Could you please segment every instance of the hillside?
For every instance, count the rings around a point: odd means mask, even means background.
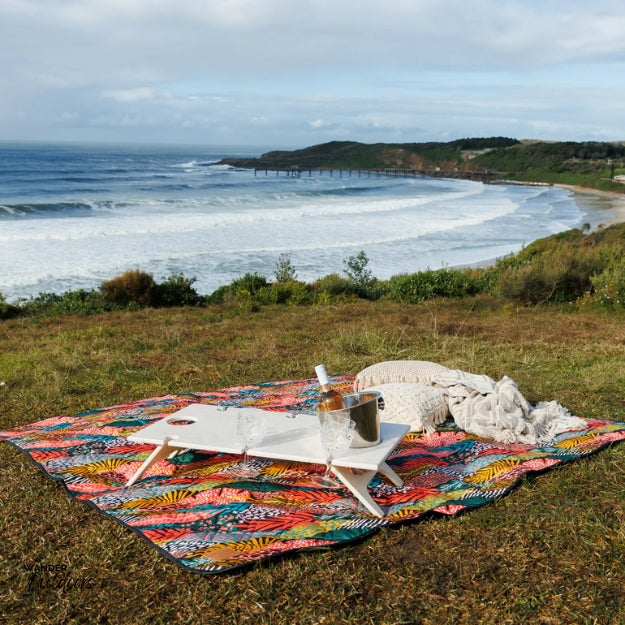
[[[391,168],[414,169],[433,169],[437,167],[447,169],[470,169],[470,155],[481,153],[485,150],[508,147],[517,144],[518,140],[499,137],[486,139],[462,139],[446,143],[437,142],[389,144],[385,143],[367,144],[351,141],[334,141],[292,151],[271,151],[258,158],[239,159],[233,158],[225,158],[222,163],[240,167],[250,167],[276,169],[298,168],[305,169],[333,168],[338,169],[378,169]]]
[[[424,175],[474,178],[493,182],[505,180],[567,184],[625,193],[625,184],[619,183],[614,177],[625,174],[625,142],[555,142],[523,141],[502,137],[460,139],[449,142],[408,143],[394,144],[387,143],[367,144],[350,141],[334,141],[292,151],[271,151],[258,158],[226,158],[221,163],[243,168],[290,170],[325,169],[406,169]]]
[[[484,168],[494,168],[509,173],[510,177],[522,181],[539,181],[557,184],[569,184],[598,189],[620,192],[625,192],[625,185],[616,181],[614,177],[625,173],[625,144],[621,142],[524,142],[505,149],[497,148],[477,156],[474,160],[474,166]]]

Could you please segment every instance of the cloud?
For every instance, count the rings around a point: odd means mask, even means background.
[[[106,90],[102,92],[103,96],[117,101],[123,103],[134,102],[153,99],[154,95],[154,90],[147,87],[135,87],[137,88],[125,89],[116,89]]]
[[[300,3],[287,0],[83,0],[0,0],[0,133],[12,137],[35,130],[51,137],[68,133],[71,119],[78,120],[89,133],[112,137],[117,123],[123,137],[136,119],[137,136],[149,125],[150,137],[169,136],[179,126],[184,140],[194,127],[232,142],[240,132],[269,141],[290,131],[293,142],[335,133],[360,139],[384,140],[383,133],[424,139],[442,137],[451,132],[521,135],[526,130],[546,132],[551,128],[575,137],[586,133],[624,139],[625,121],[600,115],[592,91],[611,109],[613,101],[623,100],[625,87],[617,81],[625,66],[625,14],[617,1],[457,0],[309,0]]]
[[[283,0],[187,0],[178,3],[171,0],[68,0],[52,3],[47,0],[21,0],[1,4],[2,36],[14,34],[8,42],[15,61],[30,64],[35,60],[79,81],[113,78],[138,82],[149,75],[161,80],[182,75],[227,76],[234,71],[239,75],[288,76],[290,71],[363,68],[464,69],[535,67],[586,59],[608,58],[625,55],[625,15],[616,3],[597,0],[590,4],[550,2],[545,9],[540,3],[491,0],[408,1],[388,0],[383,3],[371,0],[308,0],[305,4]],[[86,71],[91,64],[98,72]]]

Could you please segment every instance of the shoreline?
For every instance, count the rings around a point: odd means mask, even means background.
[[[563,184],[549,184],[543,183],[546,187],[550,186],[561,189],[563,193],[553,193],[556,197],[551,208],[563,201],[568,206],[565,212],[567,225],[558,221],[556,209],[547,220],[555,220],[555,227],[591,232],[597,231],[616,224],[625,223],[625,193],[599,190],[594,188]],[[474,255],[478,258],[474,261],[470,255],[455,262],[448,263],[454,268],[484,268],[492,266],[503,257],[518,253],[518,251],[500,252],[502,246],[492,245],[481,250],[486,258],[479,260],[481,253]],[[98,289],[94,279],[94,285],[83,286],[72,284],[63,285],[57,289],[36,289],[39,293],[48,292],[59,294],[82,289]],[[225,277],[223,282],[212,288],[210,284],[201,285],[197,290],[201,295],[209,295],[230,283]],[[20,295],[1,293],[6,296],[8,302],[17,302],[37,297],[37,295]],[[526,182],[528,183],[516,182],[518,186],[534,186],[538,183]],[[117,275],[112,273],[100,281],[111,280]],[[307,278],[310,283],[325,276],[321,275],[317,278]],[[400,272],[396,271],[381,280],[387,279]],[[550,236],[548,230],[538,238]],[[497,243],[500,238],[491,237],[493,243]],[[416,272],[424,270],[410,269],[406,272]],[[532,242],[529,238],[523,245],[524,246]],[[434,262],[426,268],[439,264]],[[268,269],[264,274],[271,276]],[[192,270],[189,275],[194,275]]]
[[[584,211],[589,218],[594,212],[607,215],[605,219],[597,220],[588,219],[591,223],[590,231],[594,231],[625,222],[625,194],[572,185],[554,183],[549,186],[561,188],[572,192],[574,200],[580,209]],[[473,263],[454,266],[458,269],[483,269],[493,266],[502,257],[495,257]],[[531,186],[536,183],[526,183]],[[596,222],[593,227],[592,221]]]
[[[574,199],[580,208],[591,215],[593,211],[599,211],[611,214],[611,217],[595,225],[591,230],[594,230],[616,224],[625,222],[625,194],[610,191],[606,191],[573,185],[559,184],[554,184],[556,187],[571,191],[574,195]]]

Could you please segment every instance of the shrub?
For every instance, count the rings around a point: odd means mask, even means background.
[[[335,273],[332,273],[317,280],[311,284],[311,288],[314,294],[320,296],[325,294],[332,297],[343,296],[352,296],[356,294],[356,289],[353,281],[344,278]]]
[[[139,270],[132,270],[101,284],[100,290],[106,301],[118,306],[125,307],[132,303],[142,306],[146,306],[153,305],[157,298],[157,288],[152,276]]]
[[[21,305],[21,313],[25,315],[52,315],[75,314],[96,314],[107,311],[111,309],[111,304],[105,300],[102,294],[99,291],[79,289],[75,291],[68,291],[60,295],[52,293],[42,293],[25,301]]]
[[[20,300],[20,309],[24,315],[30,316],[31,315],[36,315],[46,313],[54,306],[61,296],[51,293],[43,292],[34,297],[32,297],[26,300]]]
[[[8,319],[16,317],[20,315],[21,311],[19,307],[11,304],[7,303],[3,295],[0,293],[0,319]]]
[[[229,290],[235,295],[245,292],[249,293],[249,295],[254,296],[267,287],[269,283],[265,277],[255,271],[254,273],[247,273],[241,277],[233,280],[229,286]]]
[[[531,305],[550,302],[573,302],[591,290],[592,286],[591,280],[592,276],[602,273],[618,253],[617,249],[600,248],[595,245],[582,245],[563,238],[542,253],[519,255],[514,262],[502,263],[492,290],[493,294],[503,299],[508,299]]]
[[[297,277],[295,269],[291,262],[290,255],[287,253],[282,253],[279,258],[275,270],[275,278],[278,283],[285,283],[295,281]]]
[[[359,296],[365,299],[372,301],[378,300],[388,294],[389,290],[388,282],[375,279],[370,285],[363,289],[359,289],[357,292]]]
[[[223,304],[230,292],[230,285],[223,285],[217,289],[212,293],[205,298],[205,302],[212,304]]]
[[[310,288],[306,283],[294,280],[278,282],[271,285],[268,291],[269,299],[272,303],[298,305],[308,304],[312,302],[312,293]]]
[[[369,260],[364,251],[360,251],[356,256],[351,256],[343,260],[345,268],[344,272],[353,284],[356,292],[361,297],[366,297],[369,290],[375,281],[371,271],[367,267]]]
[[[419,303],[435,297],[461,297],[479,292],[478,284],[471,278],[469,273],[461,270],[444,268],[437,270],[428,270],[411,274],[403,274],[389,279],[389,295],[391,299],[407,303]]]
[[[81,289],[74,291],[70,291],[65,293],[56,299],[48,311],[52,314],[95,314],[103,312],[110,309],[107,305],[101,293],[92,290],[88,291]]]
[[[230,283],[225,300],[232,300],[244,308],[253,311],[259,310],[260,304],[270,303],[269,283],[265,277],[260,274],[256,273],[248,273]]]
[[[196,282],[196,278],[186,278],[180,273],[170,275],[165,281],[157,285],[155,296],[156,303],[160,306],[196,306],[202,303],[203,299],[192,286]]]
[[[494,265],[490,267],[466,269],[464,272],[470,282],[472,283],[475,294],[487,294],[491,293],[498,276],[498,268]]]
[[[625,260],[621,260],[620,262],[609,267],[599,274],[592,276],[591,281],[593,292],[588,294],[582,298],[580,305],[592,304],[599,305],[606,308],[625,308]]]

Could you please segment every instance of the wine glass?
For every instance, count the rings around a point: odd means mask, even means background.
[[[355,422],[350,419],[349,410],[342,410],[323,413],[321,417],[321,425],[320,430],[321,440],[326,456],[326,470],[322,476],[314,476],[313,481],[318,485],[331,488],[337,488],[342,485],[330,476],[332,461],[334,457],[343,453],[348,449],[353,439],[355,427]]]
[[[265,436],[267,425],[266,419],[263,415],[251,413],[240,409],[237,413],[237,425],[236,430],[238,438],[242,446],[243,460],[243,464],[235,469],[234,473],[240,476],[251,477],[258,475],[259,471],[249,465],[248,450],[252,447],[258,446]]]

